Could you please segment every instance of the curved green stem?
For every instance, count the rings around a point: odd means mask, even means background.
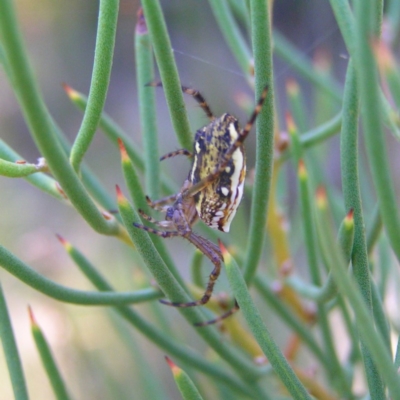
[[[119,4],[119,0],[100,0],[98,25],[95,52],[90,90],[88,100],[88,105],[85,111],[81,126],[71,150],[70,159],[71,164],[77,173],[80,169],[80,165],[90,145],[97,128],[105,102],[110,78],[113,56]]]
[[[126,147],[129,157],[136,168],[141,172],[145,172],[145,160],[139,148],[114,120],[103,111],[99,123],[99,127],[109,139],[116,145],[118,145],[118,140],[121,139]],[[87,103],[87,97],[71,88],[65,85],[66,92],[73,104],[81,110],[85,110]],[[161,176],[161,182],[162,190],[166,193],[172,193],[176,191],[175,184],[165,176]]]
[[[44,170],[46,169],[46,165],[38,165],[26,163],[18,163],[7,161],[0,159],[0,175],[8,177],[13,178],[25,177]]]
[[[25,177],[25,180],[32,184],[32,185],[58,199],[59,200],[65,200],[65,196],[63,196],[61,192],[57,186],[57,182],[52,178],[45,174],[40,172],[33,175],[29,175]],[[23,158],[7,145],[4,141],[0,139],[0,157],[7,161],[14,162]]]
[[[13,85],[25,117],[35,142],[41,153],[45,158],[50,170],[58,181],[63,190],[73,205],[91,226],[100,233],[111,235],[118,235],[119,227],[114,218],[106,220],[86,192],[82,184],[72,169],[64,152],[54,132],[49,114],[38,88],[28,61],[11,0],[0,0],[0,30],[2,42],[11,72]]]
[[[26,265],[20,260],[2,246],[0,246],[0,266],[29,286],[52,298],[68,303],[84,305],[103,305],[132,304],[157,299],[161,297],[160,292],[154,289],[146,289],[134,292],[121,292],[105,293],[91,292],[71,289],[56,283],[44,277]]]

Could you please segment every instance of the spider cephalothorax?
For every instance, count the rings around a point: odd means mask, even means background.
[[[253,112],[244,129],[239,128],[238,121],[235,117],[226,113],[216,119],[203,97],[198,91],[185,87],[181,87],[184,92],[194,97],[210,119],[210,123],[197,131],[194,139],[193,152],[183,149],[169,153],[161,158],[161,160],[179,155],[184,155],[193,158],[192,167],[181,189],[177,194],[154,201],[147,198],[148,205],[154,209],[167,213],[164,221],[157,221],[140,210],[141,217],[163,229],[156,229],[136,223],[134,225],[149,232],[165,238],[181,236],[193,243],[214,265],[214,269],[210,275],[206,290],[201,299],[187,303],[178,303],[161,300],[162,303],[178,307],[189,307],[208,303],[211,296],[215,282],[219,275],[223,258],[219,247],[207,239],[192,231],[192,227],[198,218],[214,229],[228,232],[232,221],[243,194],[243,188],[246,170],[245,156],[243,144],[253,125],[267,95],[268,90],[266,86]],[[230,315],[239,308],[236,303],[233,308],[222,316],[210,322],[215,322]],[[161,86],[159,83],[153,86]]]

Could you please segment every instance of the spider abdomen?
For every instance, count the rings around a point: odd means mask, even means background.
[[[246,170],[245,155],[243,146],[239,146],[233,153],[226,166],[222,172],[194,196],[197,213],[202,221],[214,229],[218,229],[228,233],[230,226],[242,197]],[[196,132],[194,144],[194,156],[192,168],[189,174],[189,179],[193,185],[206,178],[219,168],[220,164],[225,161],[225,154],[240,135],[237,119],[229,114],[224,114]]]

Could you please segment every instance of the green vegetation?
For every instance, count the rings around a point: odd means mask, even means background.
[[[119,1],[100,0],[91,84],[87,96],[64,84],[69,101],[83,114],[82,122],[71,144],[50,113],[31,64],[13,0],[0,0],[0,64],[17,100],[32,139],[41,157],[37,164],[26,162],[6,141],[0,140],[0,180],[24,179],[40,193],[80,216],[94,233],[118,240],[113,266],[96,265],[73,237],[57,236],[77,274],[90,282],[92,289],[81,290],[79,284],[61,283],[28,265],[25,254],[0,244],[0,335],[10,387],[16,399],[29,399],[32,388],[25,352],[20,348],[12,310],[23,307],[29,315],[37,359],[56,399],[70,399],[78,392],[81,398],[156,399],[271,399],[400,399],[399,367],[400,363],[399,319],[389,311],[400,288],[400,209],[387,141],[399,141],[400,65],[393,52],[400,37],[399,1],[391,0],[384,12],[383,2],[368,0],[329,0],[332,11],[348,54],[344,84],[335,79],[328,57],[313,61],[274,28],[272,1],[209,0],[209,12],[236,64],[256,103],[265,85],[269,93],[254,125],[255,168],[248,164],[245,198],[229,234],[221,235],[199,224],[193,229],[216,244],[218,239],[224,260],[221,280],[228,296],[219,296],[222,286],[217,286],[209,303],[205,306],[172,308],[158,303],[162,297],[181,304],[203,296],[210,260],[181,238],[169,242],[132,224],[152,224],[142,218],[139,210],[152,214],[146,195],[153,200],[176,193],[182,183],[159,163],[159,152],[164,153],[157,117],[156,93],[164,93],[177,145],[192,151],[193,136],[176,63],[164,13],[158,0],[142,0],[132,46],[136,69],[137,105],[142,142],[140,146],[104,110],[110,83],[118,21]],[[64,345],[75,354],[65,364],[48,338],[49,317],[46,326],[40,322],[56,301],[71,306],[57,310],[66,315],[91,308],[106,318],[89,341],[93,340],[93,352],[86,351],[79,338],[89,334],[76,323]],[[98,128],[107,137],[110,154],[116,155],[124,185],[110,191],[87,164]],[[290,65],[299,78],[286,81],[287,110],[282,108],[275,94],[273,55]],[[39,312],[20,295],[15,306],[8,301],[7,275],[12,274],[23,289],[40,293],[43,307]],[[241,310],[217,324],[203,324],[225,313],[236,301]],[[330,164],[340,165],[341,189],[331,177]],[[237,103],[249,114],[255,106],[238,97]],[[177,245],[190,250],[191,276],[188,265]],[[315,101],[312,107],[300,82],[304,82]],[[101,380],[101,389],[93,391],[91,379]],[[149,84],[160,77],[162,89]],[[6,216],[17,225],[20,215]],[[129,272],[125,282],[114,277]],[[383,24],[391,35],[381,35]],[[106,327],[116,331],[108,336]],[[118,269],[123,261],[125,273]],[[170,367],[173,375],[164,373]]]

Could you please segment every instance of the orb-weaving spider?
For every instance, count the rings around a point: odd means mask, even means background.
[[[201,299],[186,303],[180,303],[161,300],[163,304],[178,307],[189,307],[206,304],[210,300],[215,283],[220,273],[223,258],[219,247],[207,239],[192,231],[192,227],[198,218],[214,229],[228,232],[237,208],[242,198],[246,167],[243,143],[250,131],[261,109],[269,88],[265,87],[253,112],[243,130],[239,129],[238,120],[227,112],[216,119],[204,98],[198,91],[182,86],[182,91],[192,96],[199,104],[210,120],[209,124],[196,132],[193,148],[193,153],[185,149],[181,149],[167,154],[159,160],[163,160],[178,155],[185,155],[194,159],[188,176],[179,192],[175,194],[153,202],[146,196],[150,208],[167,213],[164,221],[158,221],[139,210],[141,216],[148,221],[163,229],[156,229],[134,222],[134,226],[164,238],[181,236],[185,238],[197,247],[213,263],[214,268],[210,275],[206,290]],[[239,308],[235,301],[235,306],[223,315],[211,321],[196,325],[204,325],[216,322],[229,316]],[[151,86],[162,86],[159,82]]]

